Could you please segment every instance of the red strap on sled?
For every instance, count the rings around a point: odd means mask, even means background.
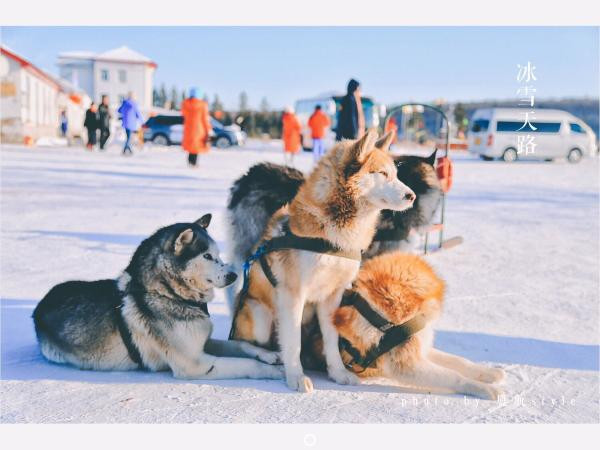
[[[437,175],[440,181],[441,187],[443,192],[446,193],[449,191],[452,185],[453,169],[452,163],[449,157],[442,157],[437,159],[437,165],[436,169]]]
[[[442,230],[443,228],[443,224],[439,223],[435,223],[428,226],[428,227],[426,230],[426,232],[438,232]]]

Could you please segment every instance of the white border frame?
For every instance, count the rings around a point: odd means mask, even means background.
[[[600,25],[600,16],[594,13],[593,1],[587,0],[572,0],[554,3],[543,0],[479,0],[427,0],[419,2],[404,2],[389,0],[307,0],[292,2],[281,0],[237,0],[193,2],[189,0],[171,0],[167,2],[103,0],[93,7],[84,1],[78,0],[14,0],[9,4],[4,0],[0,20],[1,25],[69,25],[73,26],[104,25],[230,25],[272,25],[283,26],[306,25],[363,26],[367,25],[388,26],[411,25],[428,26],[481,26]]]

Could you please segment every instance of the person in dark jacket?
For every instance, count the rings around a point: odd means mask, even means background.
[[[98,121],[97,114],[97,108],[96,103],[92,102],[88,110],[86,111],[84,123],[84,127],[87,128],[88,137],[88,141],[86,147],[91,151],[96,144],[97,136]]]
[[[341,105],[341,109],[338,116],[338,123],[336,131],[336,140],[349,139],[357,139],[361,137],[364,132],[365,126],[364,114],[360,95],[359,82],[353,79],[348,82],[347,89],[347,94],[342,98]]]
[[[99,144],[100,150],[104,150],[107,141],[110,135],[110,122],[111,116],[110,112],[108,96],[106,95],[102,95],[101,103],[98,108],[98,125],[100,132],[100,139]]]

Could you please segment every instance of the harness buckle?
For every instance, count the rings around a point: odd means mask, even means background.
[[[386,323],[385,325],[381,326],[380,331],[385,332],[389,331],[389,330],[395,326],[393,323]]]

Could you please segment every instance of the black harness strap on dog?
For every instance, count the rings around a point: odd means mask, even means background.
[[[376,312],[362,296],[354,291],[351,295],[344,295],[341,306],[352,306],[372,325],[381,331],[383,335],[380,339],[377,345],[372,346],[364,355],[357,349],[346,339],[340,336],[338,344],[340,351],[345,351],[352,357],[351,361],[345,365],[351,370],[355,364],[363,368],[359,373],[372,366],[379,357],[396,347],[403,344],[408,341],[410,337],[425,327],[427,322],[422,315],[418,315],[407,321],[401,324],[396,325],[386,319]]]
[[[340,306],[352,306],[372,325],[377,328],[382,332],[385,332],[396,325],[390,322],[373,309],[365,299],[357,292],[352,292],[352,293],[343,297]]]
[[[247,291],[249,287],[249,273],[251,265],[254,261],[259,260],[262,269],[269,282],[275,287],[278,283],[266,259],[267,254],[275,251],[295,249],[324,254],[350,259],[360,262],[362,259],[362,254],[360,250],[350,251],[346,251],[336,246],[331,242],[321,238],[302,237],[295,235],[287,229],[284,235],[272,238],[260,245],[257,249],[243,264],[243,285],[239,295],[240,300],[234,312],[234,316],[231,329],[229,335],[229,339],[233,339],[237,314],[243,305],[244,295]]]
[[[263,270],[268,267],[265,273],[274,287],[277,285],[277,280],[269,267],[265,257],[266,254],[275,251],[292,249],[309,251],[309,252],[325,254],[355,260],[360,262],[362,259],[362,255],[360,251],[346,251],[339,248],[329,241],[321,238],[316,238],[296,236],[289,231],[281,236],[275,237],[265,242],[262,246],[262,251],[259,257]]]
[[[271,269],[266,259],[266,257],[263,253],[259,259],[259,262],[264,273],[267,279],[268,279],[272,286],[276,287],[278,283],[276,278]]]
[[[118,327],[119,332],[123,342],[128,352],[130,358],[137,364],[139,369],[146,370],[146,368],[144,364],[140,353],[137,347],[133,341],[132,335],[126,322],[122,315],[122,308],[124,304],[122,303],[115,308],[115,316]]]

